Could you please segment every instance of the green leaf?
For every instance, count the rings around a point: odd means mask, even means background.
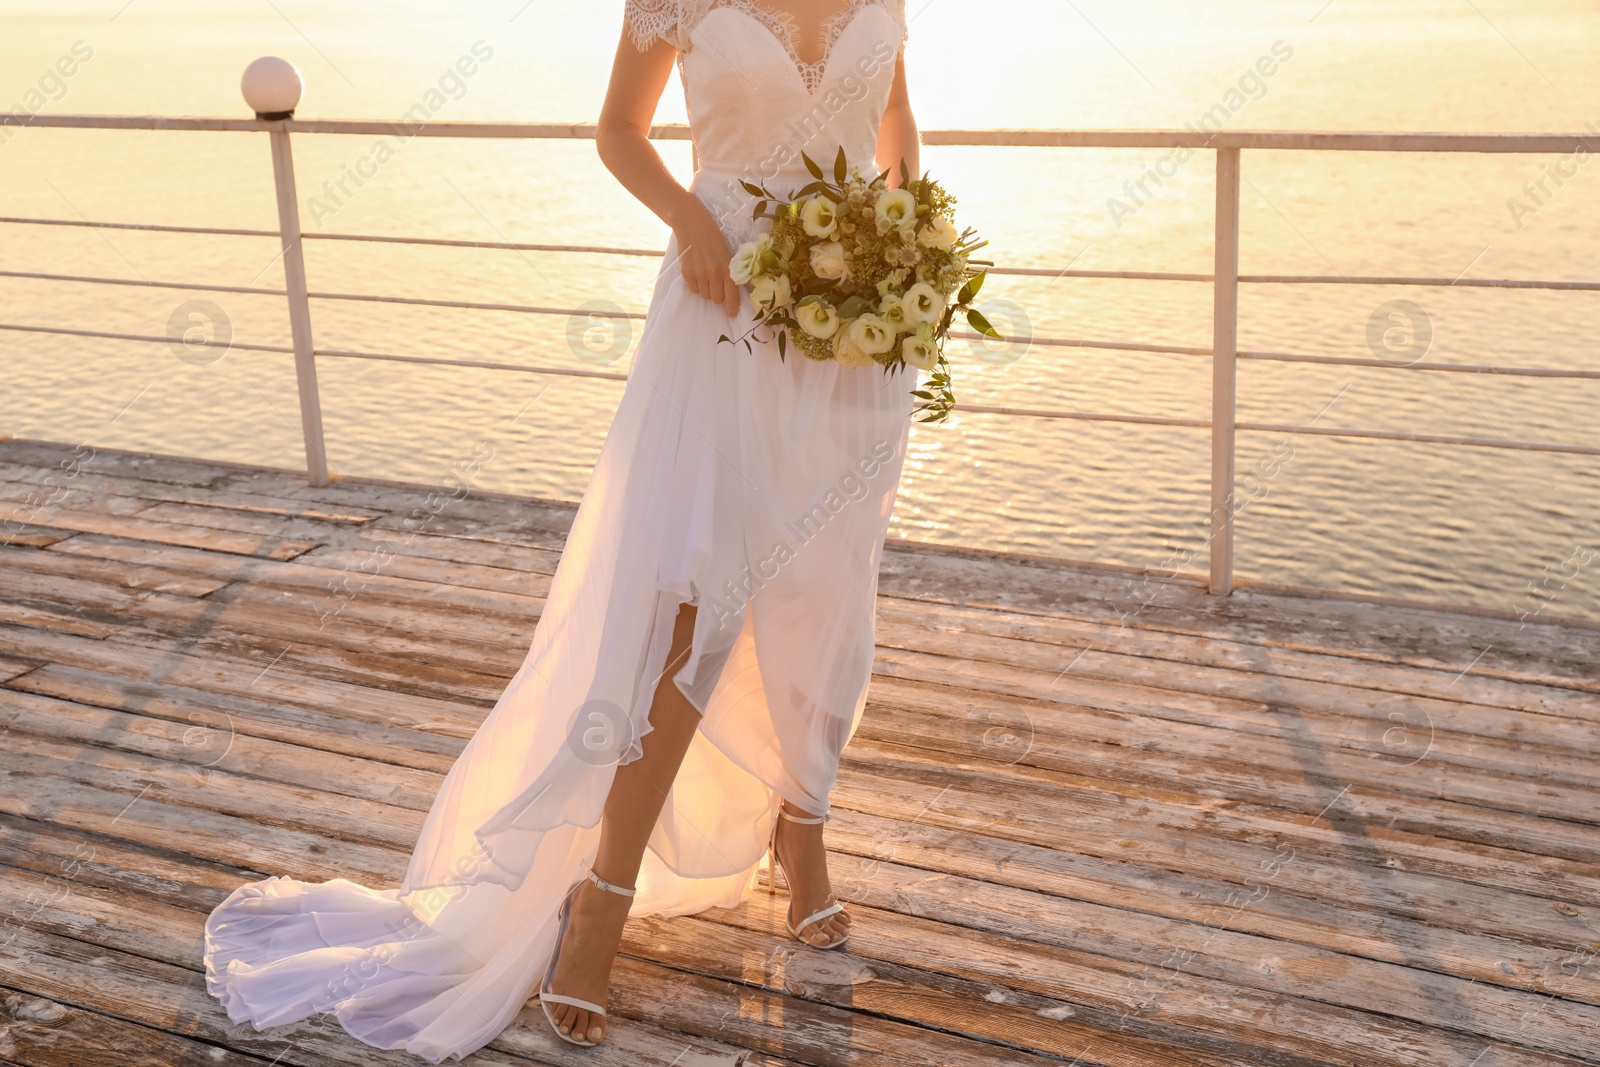
[[[761,187],[750,182],[741,179],[740,183],[747,192],[754,196],[764,196],[765,194]]]
[[[911,183],[910,173],[904,158],[902,157],[899,164],[902,186],[909,187]]]
[[[967,281],[960,290],[956,303],[961,304],[967,304],[979,292],[986,277],[986,272],[979,272]]]
[[[753,209],[751,216],[752,220],[761,217],[768,203],[764,200],[756,204]]]
[[[731,343],[730,338],[725,334],[719,336],[719,343]]]
[[[787,332],[780,332],[778,335],[778,348],[781,360],[785,356],[787,344]]]
[[[969,324],[980,333],[997,340],[1005,340],[979,311],[972,309],[967,312],[967,319]]]
[[[841,144],[834,165],[834,174],[835,182],[842,185],[847,177],[847,164],[846,155]]]
[[[824,180],[825,176],[820,166],[805,153],[802,150],[802,159],[809,172],[818,180]]]

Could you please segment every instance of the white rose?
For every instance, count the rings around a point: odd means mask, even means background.
[[[932,371],[937,363],[938,353],[931,341],[915,336],[910,336],[903,339],[901,346],[901,353],[905,363],[922,370]]]
[[[871,366],[874,362],[871,356],[864,352],[850,338],[851,331],[848,327],[839,329],[834,336],[834,359],[842,365],[850,367],[860,367]],[[849,325],[853,326],[853,320]]]
[[[837,229],[837,213],[834,203],[823,196],[815,196],[805,202],[800,213],[804,230],[810,236],[827,238],[833,236]]]
[[[918,282],[907,290],[903,298],[904,312],[907,323],[914,326],[921,323],[937,324],[943,314],[945,306],[945,300],[933,287],[924,282]]]
[[[729,275],[736,284],[743,285],[750,282],[759,269],[761,250],[756,242],[748,242],[741,245],[730,261]]]
[[[759,275],[753,281],[751,296],[751,304],[756,314],[764,316],[776,309],[789,306],[792,300],[791,284],[787,276]]]
[[[924,247],[948,250],[953,247],[959,238],[959,233],[953,223],[941,216],[934,215],[923,227],[917,236],[917,244]]]
[[[817,277],[826,280],[836,280],[844,278],[847,273],[847,266],[844,249],[841,242],[823,242],[813,246],[810,252],[810,264]]]
[[[839,331],[840,321],[836,310],[827,304],[819,296],[808,296],[802,300],[795,310],[795,317],[804,332],[820,339],[826,339],[834,336]]]
[[[915,219],[916,199],[910,191],[902,188],[885,191],[877,199],[875,205],[875,214],[878,221],[878,229],[880,234],[888,229],[902,226]]]
[[[881,317],[869,312],[859,316],[850,323],[848,330],[850,342],[870,357],[886,353],[893,347],[896,333],[893,327]]]

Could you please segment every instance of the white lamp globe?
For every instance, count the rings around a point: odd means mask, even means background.
[[[264,56],[250,63],[245,70],[241,82],[241,89],[246,102],[261,120],[279,120],[291,117],[303,94],[303,81],[300,70],[287,60],[273,56]]]

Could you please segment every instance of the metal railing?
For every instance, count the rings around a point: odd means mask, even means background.
[[[1215,264],[1212,274],[995,267],[995,276],[1113,279],[1205,283],[1213,287],[1213,338],[1209,348],[1074,338],[1032,337],[1031,345],[1201,357],[1212,360],[1212,408],[1210,420],[988,405],[962,404],[966,412],[1210,429],[1212,443],[1208,537],[1210,592],[1227,596],[1233,589],[1236,433],[1241,430],[1598,455],[1598,446],[1238,421],[1236,415],[1237,364],[1241,359],[1544,378],[1600,379],[1600,370],[1431,362],[1399,362],[1375,358],[1241,351],[1238,347],[1238,293],[1240,284],[1382,285],[1600,291],[1600,281],[1293,275],[1239,275],[1241,153],[1245,150],[1538,154],[1590,151],[1584,134],[1483,134],[1411,133],[1147,130],[927,130],[920,137],[927,146],[1134,148],[1209,150],[1216,155]],[[363,359],[623,380],[626,374],[589,369],[540,367],[490,361],[315,348],[309,300],[354,301],[551,315],[608,314],[569,308],[309,291],[302,242],[324,240],[463,248],[661,257],[662,250],[631,248],[301,232],[290,138],[293,133],[527,139],[582,139],[596,136],[593,124],[430,122],[423,124],[381,121],[0,114],[0,126],[268,133],[271,144],[279,227],[276,231],[0,216],[0,224],[120,229],[187,234],[276,238],[282,249],[286,288],[233,287],[0,270],[0,277],[89,284],[122,285],[285,297],[288,307],[293,347],[236,343],[231,348],[294,355],[309,481],[327,485],[328,473],[315,358]],[[162,343],[171,338],[0,322],[0,330]],[[663,123],[650,129],[652,139],[689,140],[687,126]],[[981,340],[976,333],[956,332],[953,336]],[[643,318],[643,314],[619,312],[612,317]]]

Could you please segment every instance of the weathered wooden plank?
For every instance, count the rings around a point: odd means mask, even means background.
[[[76,552],[45,552],[0,548],[0,569],[8,573],[26,572],[60,578],[71,578],[116,585],[129,589],[158,592],[187,597],[203,597],[227,584],[226,580],[183,572],[164,567],[147,565],[136,556],[120,561],[94,558]],[[237,556],[220,556],[248,566],[247,561]],[[148,542],[123,542],[129,545],[143,545],[148,550]]]
[[[1347,893],[1368,889],[1361,873],[1285,851],[1263,849],[1257,857],[1220,849],[1185,871],[1162,869],[1133,856],[1126,861],[1077,852],[1078,834],[1072,851],[1002,841],[977,832],[956,832],[931,824],[836,808],[826,837],[830,851],[859,858],[853,876],[835,877],[840,899],[865,900],[870,889],[856,880],[885,862],[1139,912],[1329,949],[1343,954],[1426,969],[1517,989],[1548,992],[1553,981],[1561,996],[1596,1004],[1596,989],[1569,960],[1586,935],[1582,922],[1501,891],[1448,885],[1403,875],[1392,886],[1407,906],[1383,911],[1345,907]]]
[[[1214,635],[1200,636],[1139,627],[1137,618],[1125,626],[1113,620],[1084,621],[1074,618],[1019,614],[881,596],[878,617],[892,626],[920,634],[929,630],[944,638],[940,645],[918,644],[920,650],[948,652],[952,639],[960,639],[959,655],[970,658],[992,658],[1021,667],[1053,649],[1077,670],[1079,652],[1106,652],[1208,667],[1227,668],[1251,674],[1335,683],[1497,707],[1587,717],[1600,711],[1600,697],[1592,690],[1572,687],[1593,679],[1571,679],[1562,687],[1386,662],[1343,654],[1337,649],[1316,653],[1275,645],[1251,644]],[[1011,641],[985,641],[985,637],[1015,639]]]
[[[304,787],[326,795],[364,798],[425,813],[442,783],[440,775],[262,738],[235,729],[233,716],[219,712],[197,716],[189,723],[153,716],[92,707],[67,701],[13,691],[0,698],[12,709],[8,719],[10,736],[25,734],[57,742],[89,744],[182,764]]]
[[[419,600],[430,597],[496,605],[520,614],[537,616],[549,579],[526,572],[434,561],[428,558],[341,548],[333,557],[323,557],[321,546],[281,566],[279,561],[136,541],[107,535],[83,534],[59,545],[60,555],[130,564],[150,571],[172,573],[175,580],[231,582],[242,581],[314,592],[321,598],[313,604],[312,614],[341,613],[346,601],[359,598],[378,601]],[[458,569],[469,578],[476,572],[490,571],[509,576],[498,582],[452,583],[443,580]]]
[[[1170,689],[1111,678],[1080,678],[1075,673],[1014,667],[999,663],[964,660],[880,646],[874,670],[898,677],[942,681],[946,684],[1001,695],[1057,702],[1091,703],[1104,707],[1113,706],[1107,698],[1125,692],[1143,700],[1137,706],[1150,707],[1150,698],[1157,695],[1175,710],[1201,710],[1214,722],[1244,713],[1267,714],[1274,707],[1299,709],[1303,706],[1287,699],[1270,701],[1240,696]],[[1326,706],[1325,694],[1303,693],[1297,697],[1311,702],[1304,710],[1357,716],[1386,730],[1395,723],[1388,711],[1398,708],[1410,708],[1437,723],[1448,724],[1453,732],[1502,739],[1518,739],[1572,751],[1600,749],[1600,719],[1587,721],[1523,712],[1501,712],[1471,704],[1452,704],[1423,697],[1405,696],[1402,702],[1394,702],[1394,694],[1349,688],[1332,707]]]
[[[191,687],[197,690],[264,701],[413,730],[443,734],[465,741],[482,721],[484,712],[460,701],[448,701],[402,692],[390,692],[337,680],[314,678],[279,671],[273,660],[265,656],[253,662],[191,658],[180,648],[149,647],[133,643],[118,644],[0,624],[0,653],[23,659],[38,660],[130,678]]]
[[[133,539],[208,549],[214,551],[278,559],[289,559],[315,546],[315,541],[240,533],[203,527],[144,519],[137,516],[107,516],[88,511],[51,506],[39,509],[36,524],[69,531],[110,534]]]
[[[41,665],[39,661],[35,661],[7,656],[0,656],[0,683],[11,681],[36,669]]]
[[[404,873],[406,855],[358,842],[338,843],[336,861],[328,857],[332,841],[323,835],[264,825],[255,820],[165,801],[137,777],[122,770],[96,771],[86,763],[75,773],[63,773],[62,760],[45,760],[25,771],[14,770],[15,761],[9,749],[0,753],[0,811],[29,819],[50,821],[217,861],[260,865],[258,878],[273,872],[307,880],[324,880],[341,875],[369,885],[397,885]]]
[[[149,503],[140,516],[149,520],[279,538],[290,538],[320,542],[332,535],[336,529],[377,520],[363,519],[355,522],[273,512],[260,507],[236,508],[217,503],[169,502]]]
[[[1256,895],[1269,873],[1274,887],[1349,911],[1360,924],[1360,913],[1422,915],[1432,924],[1489,934],[1512,933],[1535,944],[1569,948],[1596,912],[1593,908],[1524,895],[1502,887],[1469,884],[1427,871],[1413,872],[1400,865],[1372,864],[1383,871],[1382,881],[1344,856],[1324,856],[1276,838],[1195,837],[1180,826],[1170,827],[1150,817],[1149,809],[1134,807],[1131,815],[1106,814],[1074,796],[1066,797],[1054,833],[1038,831],[1036,821],[1021,823],[1005,804],[986,805],[982,791],[947,784],[939,788],[896,780],[892,789],[869,768],[845,766],[832,798],[834,809],[846,808],[911,826],[878,843],[861,843],[855,851],[867,856],[882,856],[884,848],[912,847],[923,832],[947,835],[930,847],[935,869],[973,843],[975,863],[985,858],[992,870],[982,876],[1002,881],[1024,855],[1044,856],[1068,842],[1082,864],[1071,867],[1071,877],[1107,878],[1109,893],[1173,885],[1176,872],[1211,881],[1199,899],[1231,901]],[[1018,883],[1047,889],[1046,871],[1067,875],[1043,860],[1032,880]],[[1024,878],[1029,868],[1024,864],[1011,878]],[[1024,853],[1028,845],[1048,852]],[[1195,813],[1203,826],[1207,812]],[[1118,869],[1130,872],[1112,879]]]
[[[77,531],[32,524],[15,520],[0,522],[0,545],[19,547],[46,547],[73,537]]]
[[[0,442],[0,464],[39,468],[46,472],[55,469],[66,459],[75,459],[77,468],[104,475],[198,487],[204,487],[219,483],[237,468],[219,461],[197,460],[89,446],[11,438]]]
[[[48,507],[90,511],[109,516],[136,515],[151,505],[148,501],[122,495],[119,491],[98,491],[85,488],[79,475],[68,480],[48,479],[44,483],[0,480],[0,519],[8,523],[31,521],[33,516]]]
[[[65,796],[74,785],[121,793],[137,808],[155,802],[204,811],[247,824],[270,807],[272,826],[296,833],[323,835],[344,845],[370,846],[408,855],[416,840],[426,813],[346,795],[331,803],[327,792],[285,783],[258,781],[203,765],[187,765],[115,748],[61,743],[26,732],[20,722],[6,733],[6,750],[0,753],[0,768],[25,804]],[[174,756],[182,755],[183,740],[170,741]],[[24,807],[15,813],[37,817],[38,807]]]
[[[1600,1008],[1426,971],[1333,954],[1315,948],[1072,901],[968,882],[957,876],[929,877],[927,871],[891,863],[866,864],[841,856],[839,875],[865,888],[860,904],[948,924],[1124,961],[1139,980],[1133,1006],[1152,998],[1158,1012],[1168,994],[1231,1017],[1230,1029],[1240,1021],[1235,1012],[1270,1016],[1278,1027],[1304,1035],[1314,1028],[1309,1009],[1284,1028],[1285,999],[1295,997],[1327,1007],[1412,1023],[1394,1035],[1434,1044],[1437,1056],[1453,1039],[1436,1031],[1458,1031],[1577,1059],[1595,1053],[1591,1037],[1600,1021]],[[1129,995],[1099,973],[1090,987],[1066,986],[1063,992],[1072,1003],[1105,1004],[1105,998]],[[1352,1033],[1369,1038],[1361,1024],[1326,1017],[1316,1028],[1324,1039],[1346,1044]],[[1540,1033],[1531,1035],[1521,1022],[1527,1011],[1540,1012]],[[1143,982],[1153,970],[1159,974],[1154,991]]]
[[[1112,623],[1125,618],[1141,628],[1281,647],[1418,666],[1457,673],[1471,665],[1473,675],[1600,689],[1591,667],[1600,657],[1600,628],[1530,617],[1528,623],[1416,606],[1381,605],[1332,593],[1260,591],[1248,586],[1226,598],[1209,597],[1200,581],[1141,575],[1114,568],[1056,560],[1032,561],[1003,553],[888,540],[878,587],[881,595],[928,600],[954,605]]]
[[[70,667],[50,664],[37,667],[11,683],[11,688],[91,706],[162,718],[191,725],[206,725],[244,735],[396,765],[446,773],[463,748],[459,738],[329,714],[319,709],[309,709]],[[27,661],[9,661],[23,666]]]
[[[1088,708],[1055,706],[888,678],[874,679],[860,734],[880,741],[1006,764],[1022,764],[1301,811],[1318,812],[1327,802],[1327,783],[1347,786],[1374,817],[1448,838],[1489,843],[1513,836],[1529,851],[1600,861],[1600,836],[1590,827],[1565,824],[1600,822],[1594,806],[1592,760],[1540,746],[1497,755],[1492,767],[1472,766],[1473,751],[1446,762],[1427,750],[1393,751],[1363,732],[1345,729],[1342,717],[1307,724],[1278,736]],[[1472,743],[1491,752],[1508,743],[1476,739]],[[1541,779],[1538,792],[1527,789],[1530,775]],[[1567,768],[1559,773],[1544,767],[1545,762]]]
[[[101,621],[80,609],[74,610],[71,606],[30,604],[17,600],[0,601],[0,622],[49,630],[57,630],[86,637],[103,638],[116,633],[130,625],[133,620]],[[98,616],[104,619],[104,613],[94,612]]]
[[[1,1062],[36,1067],[173,1067],[180,1064],[214,1064],[218,1067],[267,1067],[273,1061],[135,1023],[106,1014],[84,1010],[0,985],[0,1050],[9,1058]]]
[[[1600,866],[1480,844],[1439,840],[1431,835],[1403,832],[1367,820],[1359,809],[1349,812],[1336,805],[1344,799],[1331,789],[1327,810],[1314,815],[1209,799],[1198,802],[1183,793],[1171,794],[1104,779],[1086,779],[1026,766],[975,765],[951,758],[859,739],[846,749],[843,762],[876,779],[878,789],[932,795],[942,787],[990,818],[989,833],[1045,845],[1061,841],[1063,828],[1096,823],[1119,823],[1140,833],[1283,844],[1304,853],[1348,862],[1353,849],[1364,863],[1430,873],[1480,885],[1501,887],[1580,906],[1600,906]]]
[[[548,595],[551,574],[452,560],[444,560],[416,552],[405,551],[419,546],[382,541],[364,548],[341,547],[325,544],[295,559],[293,564],[333,570],[351,575],[354,583],[375,575],[387,575],[468,589],[490,590],[543,599]]]

